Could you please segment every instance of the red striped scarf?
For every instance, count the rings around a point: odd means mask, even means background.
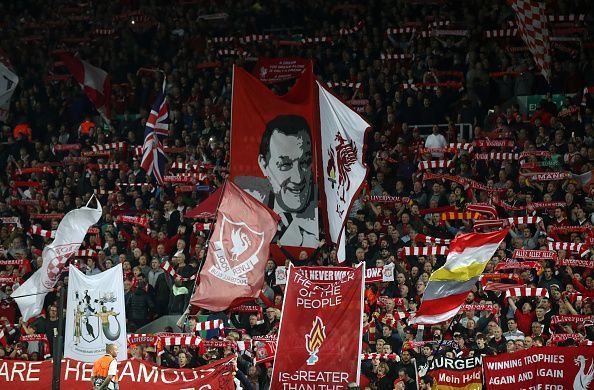
[[[585,256],[589,252],[589,248],[586,244],[580,243],[554,242],[548,242],[548,250],[561,250],[577,252],[581,257]]]
[[[167,273],[171,275],[174,280],[177,279],[181,280],[183,282],[192,281],[196,279],[197,275],[198,274],[195,274],[190,277],[183,277],[179,275],[171,264],[167,261],[166,261],[162,263],[160,267]]]
[[[466,211],[471,212],[476,212],[486,214],[496,219],[498,216],[497,211],[495,206],[484,203],[478,203],[474,204],[468,204],[466,207]]]
[[[28,233],[32,235],[37,235],[48,238],[55,238],[55,231],[51,231],[42,229],[38,226],[37,225],[33,225],[29,228]]]
[[[443,256],[448,254],[449,248],[446,246],[437,246],[433,247],[405,247],[401,249],[401,257],[408,256],[425,256],[432,255],[434,256],[439,255]]]
[[[423,171],[429,169],[447,169],[451,168],[454,164],[454,160],[438,160],[434,161],[422,161],[418,163],[418,171]]]
[[[528,297],[532,296],[539,297],[548,297],[549,295],[547,288],[541,288],[519,287],[515,287],[506,291],[505,298],[512,297]]]
[[[43,345],[43,349],[44,359],[51,357],[50,350],[49,342],[46,335],[44,334],[32,334],[30,335],[21,335],[19,339],[19,342],[36,342],[34,341],[41,342]]]
[[[440,238],[428,236],[418,233],[415,237],[415,242],[439,244],[444,245],[450,244],[451,239]]]

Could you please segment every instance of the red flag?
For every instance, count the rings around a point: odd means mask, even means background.
[[[110,120],[110,110],[111,104],[110,100],[111,94],[111,78],[107,72],[100,68],[94,66],[85,61],[79,59],[68,53],[62,53],[61,58],[68,70],[73,76],[79,84],[87,96],[104,118]]]
[[[271,389],[298,388],[345,388],[349,382],[359,382],[363,303],[363,266],[355,268],[329,267],[290,267],[280,327]]]
[[[250,300],[258,297],[264,281],[265,264],[268,259],[270,243],[277,231],[278,216],[230,181],[225,184],[217,214],[217,221],[209,245],[207,258],[200,274],[200,282],[190,302],[193,305],[212,311],[221,311],[238,304],[246,300]]]

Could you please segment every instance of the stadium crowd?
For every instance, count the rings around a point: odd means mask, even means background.
[[[314,59],[315,73],[324,81],[360,83],[357,87],[336,87],[333,91],[356,107],[373,128],[368,139],[367,162],[370,169],[367,188],[353,206],[347,226],[347,264],[365,262],[368,268],[395,263],[395,281],[367,284],[363,342],[365,351],[399,355],[400,360],[373,359],[362,362],[363,385],[372,389],[415,388],[417,372],[439,353],[456,358],[504,353],[555,343],[552,335],[580,333],[580,339],[561,339],[563,345],[578,345],[582,340],[594,340],[591,323],[551,323],[554,315],[592,315],[593,279],[590,266],[559,266],[559,259],[579,259],[572,250],[557,250],[558,259],[535,259],[539,266],[506,270],[516,276],[494,282],[546,288],[550,297],[505,297],[505,292],[479,282],[466,301],[486,310],[464,310],[449,324],[409,328],[395,313],[416,311],[431,272],[444,264],[445,255],[404,255],[403,248],[436,246],[424,237],[446,239],[474,230],[474,218],[443,220],[440,213],[465,210],[468,204],[492,202],[500,218],[541,217],[540,223],[512,224],[511,232],[484,271],[492,276],[498,263],[512,257],[514,249],[548,249],[550,240],[588,245],[583,260],[592,260],[589,226],[594,225],[591,176],[594,157],[593,100],[581,91],[594,84],[594,60],[587,42],[592,27],[581,32],[582,44],[566,43],[552,50],[552,77],[549,85],[535,66],[528,51],[507,50],[523,44],[519,37],[487,39],[484,31],[506,28],[514,13],[504,2],[477,0],[463,2],[386,0],[344,3],[332,0],[267,2],[178,2],[157,6],[155,1],[71,2],[55,8],[52,2],[32,0],[0,3],[0,19],[4,32],[2,60],[8,60],[20,80],[0,135],[0,259],[30,260],[0,267],[0,277],[18,277],[0,286],[0,317],[5,329],[20,327],[20,332],[6,333],[8,343],[0,346],[0,359],[41,360],[44,355],[36,344],[18,343],[19,334],[46,334],[51,347],[57,322],[57,298],[69,286],[67,273],[61,277],[58,291],[47,295],[44,314],[30,322],[22,322],[15,303],[7,296],[42,264],[41,250],[51,239],[38,232],[55,230],[60,218],[44,218],[83,206],[95,193],[105,210],[96,233],[88,235],[81,248],[95,251],[90,257],[77,257],[77,266],[89,275],[122,263],[129,333],[166,314],[184,314],[193,290],[195,276],[205,259],[208,231],[194,229],[194,224],[212,221],[184,219],[185,213],[201,202],[226,179],[229,158],[232,64],[252,68],[257,57],[302,57]],[[141,67],[164,69],[171,117],[168,162],[198,163],[202,186],[185,193],[170,183],[159,189],[141,168],[134,146],[142,146],[148,111],[163,81],[136,71]],[[246,313],[198,313],[210,319],[223,319],[230,328],[228,339],[240,340],[277,332],[284,286],[276,285],[274,270],[284,259],[268,262],[263,302],[261,315]],[[112,75],[112,123],[106,126],[75,81],[67,76],[54,51],[75,49],[80,57]],[[189,347],[173,346],[158,358],[153,348],[135,345],[129,354],[170,367],[193,367],[235,352],[230,346],[201,352]],[[269,388],[272,363],[256,365],[251,351],[242,351],[238,358],[238,377],[247,389]],[[388,28],[425,26],[448,21],[450,28],[469,30],[465,36],[386,34]],[[549,15],[583,14],[592,22],[591,1],[548,1]],[[513,141],[509,147],[483,146],[443,153],[419,153],[419,148],[439,148],[480,139]],[[208,38],[266,33],[296,44],[280,45],[276,39],[250,43],[216,43]],[[550,151],[545,159],[530,156],[524,161],[475,157],[480,153]],[[336,265],[336,251],[323,240],[318,251],[305,262],[317,265]],[[124,141],[128,146],[91,157],[80,157],[93,146]],[[545,94],[529,116],[514,97]],[[558,180],[538,181],[525,172],[571,172]],[[420,169],[419,161],[453,159],[448,168]],[[118,216],[147,217],[148,227],[118,221]],[[332,42],[297,43],[301,37],[332,37]],[[445,173],[457,179],[424,179],[423,173]],[[381,59],[382,54],[407,53],[411,57],[400,60]],[[160,268],[164,261],[171,262],[179,279]],[[220,49],[242,49],[249,55],[228,56]],[[197,319],[191,317],[178,328],[162,330],[179,333]],[[60,151],[59,144],[81,144],[80,150]],[[291,82],[272,85],[275,93],[285,93]],[[533,202],[560,202],[552,208],[534,208]],[[223,12],[229,15],[211,20],[202,16]],[[458,123],[467,123],[472,132],[460,133]],[[34,168],[28,176],[16,175],[17,169]],[[340,30],[357,27],[355,32],[341,35]],[[117,163],[112,169],[99,169],[106,163]]]

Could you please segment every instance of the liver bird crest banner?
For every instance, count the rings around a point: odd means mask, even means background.
[[[66,327],[64,345],[64,357],[86,362],[93,362],[105,353],[105,344],[115,344],[119,346],[118,360],[125,360],[127,356],[126,320],[122,265],[118,265],[97,275],[87,276],[74,267],[70,267],[69,272],[68,302],[66,313]]]
[[[265,265],[268,259],[270,243],[276,233],[278,221],[278,216],[230,181],[226,181],[217,215],[217,221],[208,245],[208,251],[205,263],[200,273],[200,281],[190,302],[196,306],[213,311],[222,311],[234,305],[240,304],[242,300],[250,300],[258,297],[264,281]]]
[[[361,344],[364,280],[363,276],[364,266],[360,265],[356,268],[328,267],[290,267],[280,326],[271,389],[298,388],[309,386],[313,388],[345,388],[349,382],[358,382],[359,378]],[[314,281],[309,276],[324,274],[324,281]]]

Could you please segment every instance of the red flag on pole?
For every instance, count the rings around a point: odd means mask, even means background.
[[[213,311],[221,311],[245,301],[257,298],[264,282],[265,265],[269,256],[270,243],[276,234],[279,217],[273,212],[234,184],[228,181],[225,185],[217,213],[217,222],[212,236],[209,243],[206,261],[200,273],[200,282],[190,302],[192,305]]]
[[[364,266],[355,268],[331,267],[290,267],[278,339],[271,389],[300,388],[345,388],[349,382],[359,382],[363,303]]]
[[[99,113],[108,121],[111,115],[110,108],[111,110],[111,76],[105,71],[67,53],[63,53],[61,58],[68,70],[73,76],[79,84],[89,99],[95,106]]]

